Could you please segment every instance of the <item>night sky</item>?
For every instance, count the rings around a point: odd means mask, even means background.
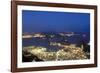
[[[83,32],[87,33],[85,32],[90,32],[90,14],[88,13],[80,13],[64,12],[59,12],[43,11],[35,11],[27,10],[23,10],[22,13],[22,29],[23,33],[27,32],[31,33],[36,32]]]

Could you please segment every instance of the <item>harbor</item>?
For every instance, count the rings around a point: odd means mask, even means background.
[[[86,43],[87,41],[83,40],[86,42],[81,42],[80,44],[80,41],[85,38],[86,38],[87,34],[85,37],[83,36],[80,37],[80,34],[70,33],[70,34],[68,33],[64,34],[66,33],[54,34],[56,33],[50,34],[52,33],[47,34],[43,34],[42,32],[42,34],[38,33],[39,34],[34,34],[30,36],[29,35],[25,36],[24,34],[23,43],[23,62],[39,61],[58,61],[63,60],[61,61],[66,60],[78,60],[89,59],[90,57],[89,51],[87,50],[90,50],[89,46],[90,45]],[[76,36],[77,34],[77,38],[76,40]],[[71,39],[71,40],[69,39],[70,37]]]

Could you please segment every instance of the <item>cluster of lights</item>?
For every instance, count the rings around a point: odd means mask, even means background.
[[[56,52],[49,52],[48,53],[47,48],[41,47],[35,47],[37,46],[33,47],[35,46],[31,47],[25,47],[27,48],[23,50],[26,50],[32,54],[33,54],[40,58],[41,59],[45,60],[43,61],[56,60],[70,60],[83,59],[87,59],[85,52],[80,48],[75,46],[76,45],[68,45],[70,46],[62,45],[65,47],[61,49]]]

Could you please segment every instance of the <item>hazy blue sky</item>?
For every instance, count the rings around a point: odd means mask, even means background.
[[[37,11],[23,10],[22,13],[22,24],[23,32],[31,32],[29,33],[34,32],[90,32],[90,14],[86,13],[79,13],[63,12],[58,12],[42,11]]]

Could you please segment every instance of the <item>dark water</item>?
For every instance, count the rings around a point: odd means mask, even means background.
[[[56,51],[60,49],[60,47],[54,46],[49,45],[49,43],[47,39],[34,38],[29,38],[27,39],[23,39],[23,44],[24,48],[26,46],[38,46],[42,47],[41,46],[49,49],[47,50],[49,51]]]
[[[84,34],[86,35],[82,34],[78,34],[78,35],[69,36],[61,37],[56,36],[53,38],[48,38],[50,39],[44,38],[46,39],[38,38],[26,38],[28,39],[24,38],[22,42],[23,47],[30,46],[39,46],[43,47],[48,48],[48,51],[56,51],[60,49],[61,48],[57,46],[53,46],[49,45],[51,41],[52,42],[57,42],[62,43],[63,42],[71,44],[82,44],[84,42],[85,43],[89,43],[90,39],[90,38],[89,34]],[[65,41],[63,40],[67,40],[67,42]]]

